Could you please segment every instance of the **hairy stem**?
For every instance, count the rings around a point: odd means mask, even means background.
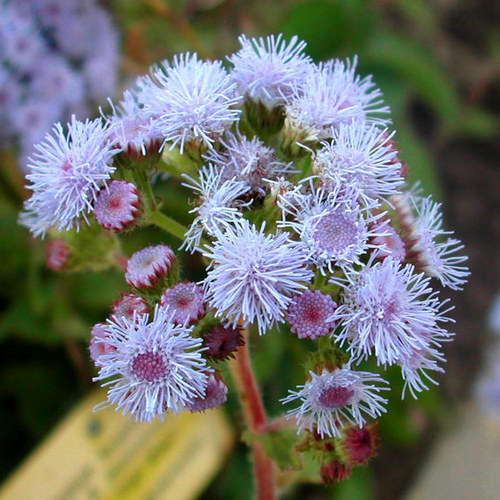
[[[266,432],[267,422],[267,417],[255,376],[251,363],[249,348],[249,338],[247,330],[243,328],[242,333],[245,343],[237,352],[234,359],[230,364],[232,375],[236,385],[246,424],[251,432],[258,434]],[[267,456],[261,443],[255,442],[251,446],[253,456],[257,495],[257,500],[274,500],[276,497],[276,493],[273,462]]]
[[[158,210],[151,210],[148,215],[148,222],[155,225],[171,234],[179,239],[184,240],[184,236],[187,231],[187,228],[181,224]]]

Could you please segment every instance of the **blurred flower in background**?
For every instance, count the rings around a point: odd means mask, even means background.
[[[65,122],[74,114],[80,117],[95,114],[98,105],[114,94],[117,78],[119,51],[118,34],[108,13],[94,0],[85,1],[75,0],[1,0],[0,5],[0,149],[16,148],[19,152],[19,164],[23,169],[35,143],[41,141],[54,122]]]

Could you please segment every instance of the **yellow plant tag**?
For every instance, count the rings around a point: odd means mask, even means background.
[[[105,399],[105,392],[99,390],[89,396],[73,410],[48,438],[9,479],[0,491],[0,500],[180,500],[196,498],[222,465],[228,454],[233,442],[233,432],[223,412],[218,410],[192,414],[187,412],[176,416],[167,416],[165,422],[137,423],[110,408],[93,414],[94,406]]]

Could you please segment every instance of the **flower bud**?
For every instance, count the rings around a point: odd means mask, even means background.
[[[192,412],[200,412],[215,408],[226,402],[228,389],[226,385],[222,379],[216,375],[210,375],[207,385],[205,395],[203,396],[198,396],[186,404],[187,408]]]
[[[114,348],[106,343],[107,338],[108,340],[109,335],[106,324],[98,323],[92,328],[91,333],[91,337],[89,345],[90,356],[97,368],[103,366],[99,359],[103,355],[109,354]]]
[[[244,341],[239,329],[228,326],[221,325],[217,325],[202,335],[204,347],[208,348],[204,351],[204,355],[215,360],[226,360],[232,357],[239,347],[244,346]]]
[[[376,424],[369,424],[361,428],[355,427],[347,428],[345,432],[345,439],[342,445],[347,459],[351,465],[364,465],[371,458],[377,454],[376,450],[378,446],[379,435],[376,430]]]
[[[162,244],[154,246],[149,246],[133,254],[127,264],[125,278],[129,285],[138,289],[150,289],[155,287],[159,281],[169,275],[176,260],[174,253],[169,246]]]
[[[67,267],[69,258],[71,253],[68,245],[66,241],[62,239],[53,239],[48,243],[46,251],[46,264],[48,268],[54,271],[64,271]]]
[[[134,313],[141,314],[145,314],[150,312],[148,305],[145,300],[141,297],[137,295],[131,294],[122,294],[122,299],[115,301],[112,307],[112,311],[114,316],[118,318],[123,317],[127,318],[128,320],[132,320],[134,316]]]
[[[331,486],[348,478],[351,474],[352,470],[350,466],[337,460],[333,459],[323,463],[320,468],[320,474],[323,481],[326,485]]]
[[[95,202],[94,211],[95,216],[99,224],[104,228],[111,231],[120,232],[129,229],[136,224],[140,216],[141,210],[140,194],[136,187],[130,182],[114,180],[108,186],[100,191]]]

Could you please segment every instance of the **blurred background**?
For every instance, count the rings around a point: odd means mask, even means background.
[[[378,457],[365,469],[357,469],[352,479],[329,491],[320,486],[305,486],[294,490],[286,498],[385,499],[402,498],[412,487],[432,455],[435,444],[457,426],[464,409],[472,400],[488,419],[500,418],[500,363],[494,330],[500,330],[500,304],[492,306],[499,287],[500,99],[500,3],[489,0],[275,0],[106,0],[0,0],[0,383],[0,481],[4,480],[93,386],[87,346],[91,326],[107,317],[110,305],[126,287],[119,270],[65,274],[48,271],[45,261],[45,242],[33,239],[16,221],[26,193],[23,176],[26,158],[54,121],[65,121],[72,113],[81,118],[98,116],[108,96],[116,101],[137,75],[146,73],[150,65],[180,52],[195,51],[207,58],[223,58],[238,48],[237,35],[257,36],[271,34],[297,35],[308,42],[308,52],[316,61],[359,54],[361,75],[372,73],[392,110],[402,160],[409,164],[410,180],[421,179],[424,191],[443,201],[446,223],[465,244],[472,275],[464,293],[443,290],[456,307],[452,314],[457,323],[455,341],[446,346],[447,366],[439,387],[424,394],[418,401],[399,401],[400,392],[394,389],[388,414],[380,419],[381,444]],[[278,399],[303,377],[294,367],[302,355],[299,343],[267,336],[265,343],[256,342],[257,368],[271,415],[280,413]],[[202,497],[209,499],[250,499],[250,468],[245,446],[237,444],[224,470],[215,478]],[[187,208],[180,186],[164,182],[160,189],[167,209],[186,221]],[[125,240],[127,254],[161,237],[154,230],[140,230]],[[200,275],[196,260],[187,266],[194,280]],[[238,415],[237,402],[228,401],[229,414]]]

